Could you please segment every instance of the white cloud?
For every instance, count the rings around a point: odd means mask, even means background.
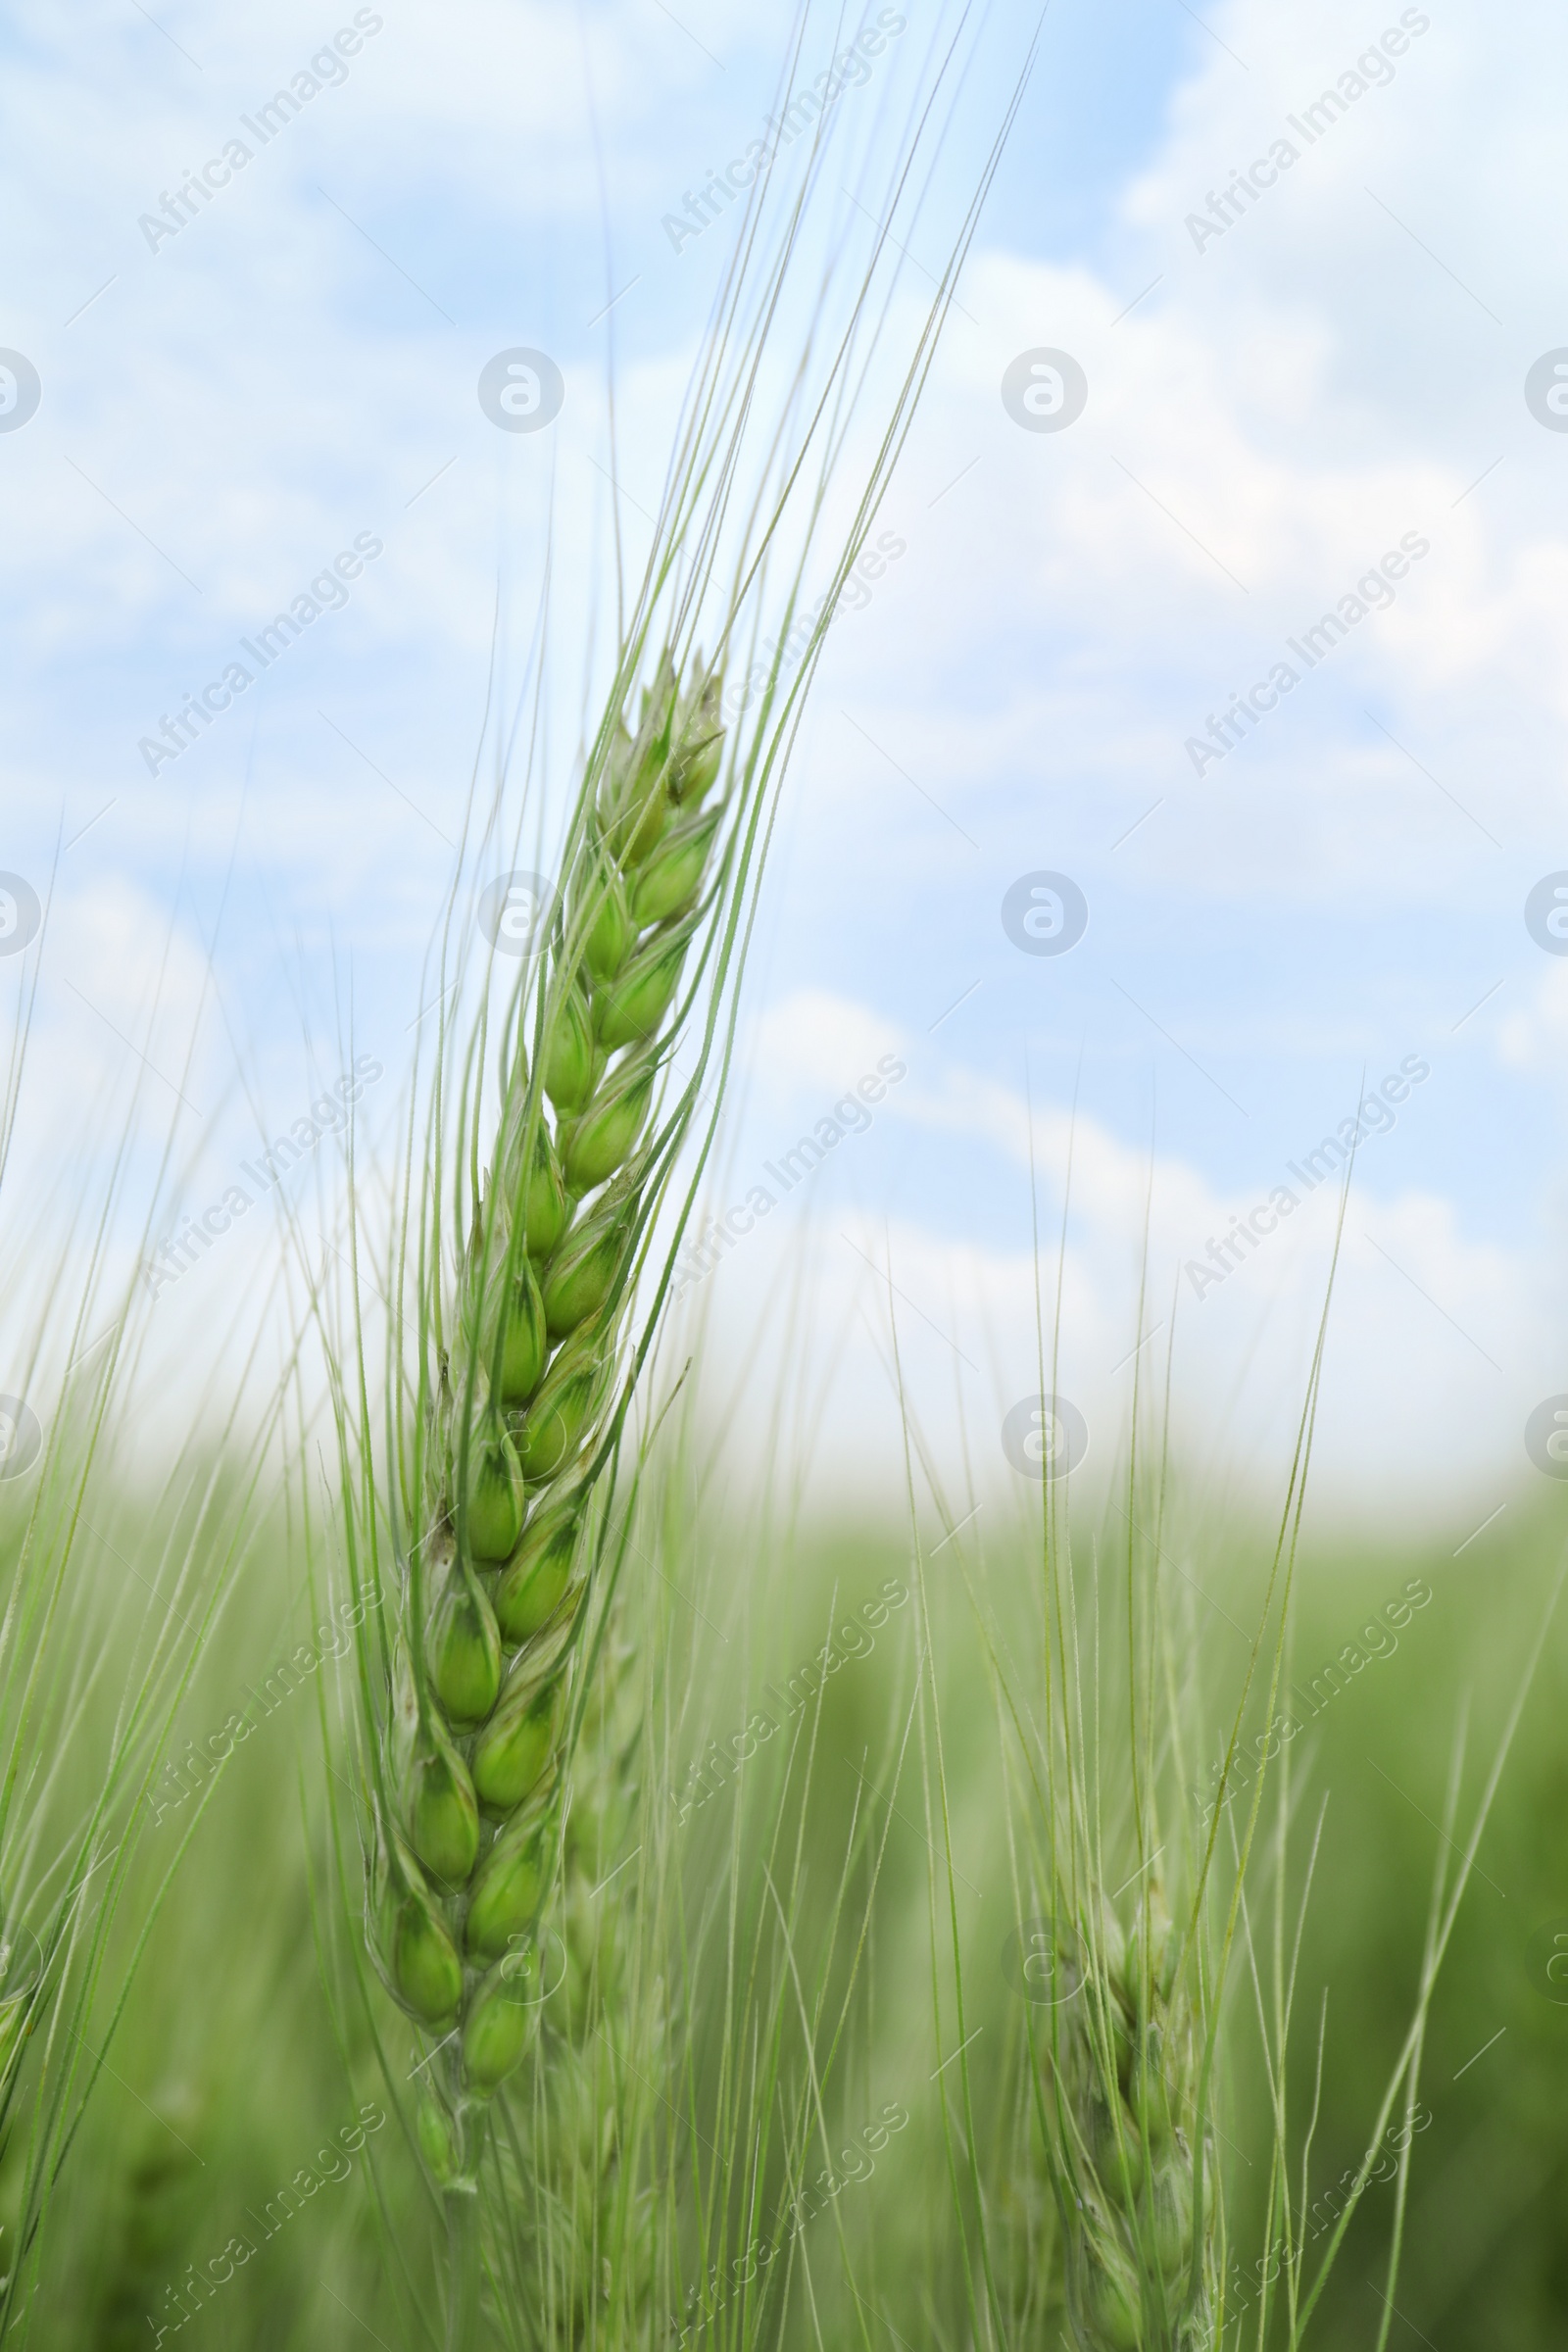
[[[1559,1082],[1568,1062],[1568,964],[1554,960],[1545,961],[1527,1004],[1504,1012],[1496,1022],[1495,1036],[1499,1057],[1510,1068],[1538,1073]]]
[[[764,921],[778,988],[744,1032],[739,1175],[892,1051],[910,1068],[822,1193],[872,1258],[891,1233],[893,1277],[948,1336],[910,1316],[910,1372],[940,1441],[955,1372],[977,1426],[1032,1361],[1025,1055],[1034,1074],[1033,1161],[1054,1217],[1072,1165],[1064,1338],[1094,1418],[1114,1427],[1148,1212],[1152,1296],[1257,1200],[1367,1061],[1437,1044],[1446,1089],[1359,1169],[1336,1302],[1324,1462],[1370,1493],[1440,1494],[1517,1450],[1517,1420],[1555,1379],[1549,1323],[1562,1253],[1543,1216],[1540,1096],[1565,1064],[1568,973],[1536,961],[1518,908],[1534,876],[1561,863],[1568,567],[1558,494],[1568,445],[1526,414],[1523,371],[1559,335],[1556,72],[1568,35],[1542,0],[1525,0],[1504,41],[1478,12],[1446,12],[1261,201],[1200,255],[1184,221],[1384,27],[1348,0],[1290,21],[1263,0],[1232,0],[1206,15],[1161,139],[1077,250],[1045,246],[1037,188],[988,217],[884,517],[908,543],[864,611],[836,622],[786,803]],[[580,675],[607,623],[607,406],[585,320],[606,299],[585,70],[608,161],[624,491],[649,508],[725,229],[675,261],[657,219],[749,122],[783,15],[713,0],[696,25],[731,69],[723,78],[658,10],[483,2],[456,19],[399,15],[176,241],[149,255],[135,216],[345,21],[299,5],[219,25],[196,7],[159,10],[170,35],[94,0],[72,25],[27,0],[7,175],[23,264],[8,337],[37,351],[47,405],[24,434],[2,440],[14,571],[13,862],[44,856],[56,809],[117,806],[81,846],[49,970],[39,1133],[95,1092],[161,1088],[98,1014],[177,1078],[194,1032],[202,1106],[231,1084],[221,1024],[197,1026],[212,934],[237,1035],[289,1099],[297,955],[316,1006],[354,1000],[382,1053],[404,1052],[477,742],[500,577],[502,702],[516,690],[549,546],[556,664],[538,769],[558,797],[575,770]],[[1333,1238],[1328,1186],[1218,1291],[1183,1303],[1184,1411],[1220,1459],[1255,1425],[1276,1443],[1300,1393]],[[362,528],[385,537],[385,557],[235,712],[154,782],[134,742]],[[847,1465],[887,1423],[883,1375],[859,1320],[883,1295],[826,1213],[809,1278],[830,1444]],[[1248,740],[1199,782],[1182,746],[1409,531],[1431,550]],[[996,904],[1013,872],[1059,861],[1082,873],[1095,909],[1086,945],[1060,969],[1002,966]],[[567,407],[548,439],[498,437],[473,399],[477,367],[504,340],[547,339],[569,328]],[[1072,349],[1092,385],[1085,416],[1062,436],[1020,433],[997,395],[1006,362],[1041,343]],[[717,1278],[732,1363],[754,1345],[805,1227],[779,1213]],[[1166,1092],[1152,1153],[1139,1081],[1157,1055]]]
[[[1475,1494],[1519,1472],[1522,1419],[1556,1377],[1555,1310],[1527,1250],[1470,1233],[1452,1201],[1428,1188],[1392,1182],[1382,1133],[1363,1141],[1339,1241],[1342,1167],[1277,1167],[1242,1190],[1218,1188],[1179,1154],[1129,1148],[1093,1115],[1037,1104],[957,1061],[901,1040],[912,1070],[877,1109],[880,1138],[831,1160],[761,1217],[699,1289],[710,1396],[751,1398],[739,1425],[757,1466],[805,1437],[787,1402],[792,1376],[769,1402],[773,1336],[807,1358],[814,1471],[832,1490],[896,1496],[904,1466],[892,1337],[896,1326],[904,1396],[946,1495],[1008,1490],[997,1430],[1005,1408],[1037,1388],[1043,1317],[1047,1357],[1060,1345],[1056,1383],[1089,1417],[1099,1479],[1127,1436],[1135,1352],[1157,1396],[1174,1329],[1176,1429],[1215,1477],[1257,1494],[1284,1476],[1330,1286],[1328,1372],[1318,1429],[1316,1489],[1330,1505],[1390,1515],[1462,1513]],[[850,1058],[898,1032],[871,1008],[818,991],[781,1003],[759,1028],[779,1086],[797,1103],[826,1102]],[[1040,1207],[1040,1249],[1001,1244],[962,1210],[948,1223],[891,1205],[910,1157],[944,1137],[973,1165],[990,1160],[1023,1200],[1032,1157]],[[1216,1280],[1209,1250],[1283,1186],[1296,1200],[1246,1250],[1234,1243]],[[734,1165],[778,1149],[753,1112]]]

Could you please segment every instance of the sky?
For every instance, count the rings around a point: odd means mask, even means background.
[[[1563,1127],[1568,958],[1529,894],[1568,865],[1565,788],[1568,414],[1551,405],[1568,320],[1556,107],[1568,31],[1559,11],[1322,4],[1298,24],[1258,0],[1055,0],[907,443],[874,522],[893,552],[862,604],[833,619],[783,798],[744,1002],[739,1070],[708,1205],[777,1198],[682,1301],[741,1468],[794,1446],[824,1508],[896,1494],[904,1466],[897,1384],[923,1433],[939,1519],[1016,1491],[1002,1425],[1042,1388],[1037,1296],[1098,1476],[1124,1446],[1135,1378],[1166,1378],[1184,1458],[1215,1485],[1277,1494],[1330,1282],[1342,1187],[1324,1139],[1357,1136],[1329,1317],[1315,1474],[1325,1511],[1471,1532],[1541,1495],[1525,1425],[1568,1381]],[[0,865],[50,902],[5,1232],[14,1352],[35,1220],[137,1099],[189,1200],[218,1199],[242,1160],[341,1073],[345,1038],[381,1066],[360,1102],[368,1146],[389,1152],[486,708],[517,696],[548,561],[558,680],[542,764],[559,804],[572,787],[579,687],[604,652],[611,501],[634,550],[735,228],[669,229],[695,188],[760,131],[796,28],[802,82],[863,24],[899,22],[834,123],[853,208],[959,20],[952,8],[794,14],[762,0],[347,8],[18,1],[0,37],[0,485],[4,694]],[[912,333],[1028,42],[1032,14],[1004,7],[968,21],[949,137],[926,203],[905,199],[894,330]],[[268,1283],[261,1219],[157,1298],[164,1360],[197,1396]],[[143,747],[314,581],[320,616],[176,756]],[[560,368],[562,408],[538,432],[500,430],[478,396],[486,364],[521,347]],[[789,1191],[763,1172],[883,1060],[904,1072]],[[1012,905],[1080,906],[1081,935],[1037,955]],[[342,1172],[329,1143],[296,1184],[329,1226]],[[33,984],[38,948],[0,958],[8,1011]],[[126,1188],[127,1250],[157,1175],[150,1147]]]

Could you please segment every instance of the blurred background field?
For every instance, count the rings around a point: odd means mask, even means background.
[[[897,1524],[797,1525],[776,1495],[761,1513],[694,1501],[689,1469],[674,1463],[661,1507],[639,1514],[622,1619],[646,1726],[633,1776],[637,1812],[596,1905],[662,1970],[677,2048],[639,2160],[687,2205],[744,2182],[730,2143],[735,2005],[772,1986],[784,2109],[820,2087],[819,2209],[796,2243],[788,2293],[755,2313],[736,2294],[712,2322],[717,2341],[906,2343],[968,2346],[988,2260],[1010,2343],[1064,2341],[1038,2282],[1054,2225],[1015,2090],[1022,2013],[1006,1817],[1025,1802],[1007,1775],[979,1627],[984,1619],[1028,1689],[1039,1571],[1024,1525],[996,1500],[952,1538],[922,1523],[923,1571]],[[217,1782],[143,1958],[49,2222],[29,2339],[47,2347],[150,2344],[180,2319],[168,2290],[237,2237],[257,2244],[179,2339],[262,2348],[422,2341],[416,2297],[431,2310],[436,2218],[342,1968],[318,1718],[344,1695],[326,1658],[258,1724]],[[1516,1498],[1483,1534],[1393,1546],[1310,1523],[1298,1571],[1295,1663],[1310,1674],[1413,1580],[1431,1590],[1390,1651],[1378,1642],[1294,1744],[1298,1859],[1327,1799],[1302,1961],[1293,2098],[1309,2100],[1319,1998],[1328,1995],[1314,2196],[1355,2164],[1410,2012],[1448,1767],[1467,1708],[1466,1788],[1473,1796],[1517,1686],[1567,1531],[1555,1495]],[[1568,1622],[1549,1639],[1432,2009],[1394,2336],[1508,2352],[1548,2342],[1568,2297],[1560,2219],[1568,2155],[1560,2115],[1568,2006],[1551,1999],[1541,1930],[1568,1920],[1563,1836]],[[1273,1538],[1266,1518],[1183,1497],[1178,1478],[1161,1528],[1168,1588],[1188,1595],[1217,1757]],[[185,1706],[182,1739],[220,1725],[318,1624],[298,1525],[279,1507],[267,1523]],[[1235,1976],[1228,2010],[1227,2191],[1249,2262],[1267,2145],[1244,1975]],[[1344,2348],[1376,2342],[1393,2190],[1369,2187],[1309,2340]],[[1073,1517],[1079,1578],[1116,1577],[1122,1509],[1083,1496]],[[167,1865],[194,1801],[145,1835],[134,1893]],[[414,2064],[409,2031],[383,2001],[374,2020],[395,2078]],[[710,1760],[751,1722],[755,1752],[727,1775]],[[0,2208],[13,2248],[14,2144],[0,2169]],[[776,2147],[762,2168],[763,2213],[785,2195]],[[914,1707],[923,1625],[935,1713]],[[341,2157],[363,2109],[386,2119]],[[961,1944],[961,2033],[949,1937]],[[280,2221],[277,2192],[293,2181],[298,2209]],[[746,2244],[737,2206],[724,2261]]]

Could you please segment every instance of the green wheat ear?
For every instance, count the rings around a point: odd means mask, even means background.
[[[419,2145],[444,2187],[471,2180],[482,2104],[523,2058],[539,2019],[525,1962],[558,1874],[564,1823],[568,1690],[589,1578],[594,1503],[606,1470],[606,1411],[620,1387],[629,1269],[657,1181],[657,1155],[642,1146],[660,1077],[680,1024],[671,1014],[721,847],[725,802],[704,808],[722,767],[718,674],[696,658],[684,686],[666,655],[632,725],[616,725],[563,876],[555,931],[534,987],[533,1055],[518,1041],[506,1071],[494,1162],[458,1265],[446,1353],[429,1341],[423,1526],[400,1592],[392,1686],[371,1726],[383,1765],[368,1917],[382,1981],[419,2026],[448,2037],[448,2062],[421,2107]]]
[[[1181,1963],[1181,1940],[1156,1879],[1143,1898],[1130,1936],[1105,1898],[1063,1939],[1078,1984],[1061,2020],[1052,2057],[1056,2124],[1052,2168],[1067,2221],[1066,2306],[1075,2341],[1086,2352],[1196,2352],[1212,2345],[1222,2266],[1214,2196],[1215,2149],[1200,2119],[1204,2019]]]

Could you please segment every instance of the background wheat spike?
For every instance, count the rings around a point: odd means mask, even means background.
[[[1136,2352],[1149,2345],[1194,2352],[1214,2342],[1220,2274],[1212,2133],[1207,2133],[1202,2167],[1195,2161],[1201,2121],[1200,2079],[1203,2036],[1201,2003],[1182,1963],[1183,1939],[1155,1879],[1139,1901],[1130,1935],[1104,1896],[1060,1944],[1077,1988],[1054,2037],[1049,2069],[1054,2128],[1049,2136],[1054,2183],[1063,2210],[1068,2320],[1082,2352]]]

